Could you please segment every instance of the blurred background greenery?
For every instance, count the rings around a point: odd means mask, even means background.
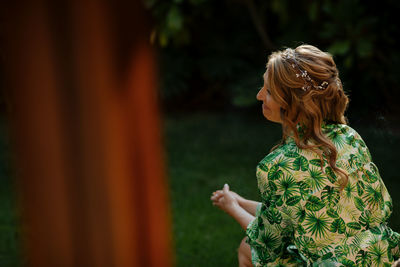
[[[262,84],[262,79],[268,55],[273,51],[306,43],[314,45],[325,51],[332,53],[339,69],[344,88],[351,100],[347,115],[351,126],[362,135],[368,146],[393,199],[394,209],[390,224],[394,230],[400,231],[400,195],[395,194],[400,188],[398,172],[400,140],[399,70],[400,56],[396,40],[399,36],[398,13],[400,2],[396,1],[326,0],[317,1],[305,0],[142,0],[153,21],[153,30],[149,38],[157,51],[159,71],[159,94],[161,106],[166,159],[172,207],[173,229],[177,266],[237,266],[236,250],[245,234],[238,224],[225,214],[212,206],[209,198],[212,192],[229,182],[231,189],[248,198],[259,200],[255,175],[255,166],[279,140],[281,132],[280,126],[268,122],[262,117],[260,105],[254,97]],[[12,109],[8,102],[8,92],[4,82],[3,67],[0,71],[0,115],[0,266],[19,266],[19,237],[14,180],[16,171],[12,167],[9,127],[7,118]]]
[[[145,0],[146,4],[153,16],[155,23],[151,39],[159,49],[161,81],[161,94],[168,107],[189,108],[217,106],[224,109],[228,106],[247,107],[257,104],[254,95],[257,88],[262,85],[262,76],[268,56],[272,51],[305,43],[314,45],[333,54],[340,71],[344,86],[352,101],[350,109],[362,114],[371,110],[373,115],[388,116],[394,113],[399,114],[399,106],[394,96],[399,96],[399,84],[398,84],[400,56],[396,39],[399,34],[397,14],[400,7],[399,1],[382,1],[375,3],[356,0],[328,0],[318,1],[300,0],[296,1],[280,0],[226,0],[222,1],[202,0]]]

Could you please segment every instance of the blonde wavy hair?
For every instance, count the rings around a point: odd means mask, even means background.
[[[324,52],[312,45],[300,45],[294,49],[288,48],[281,51],[273,52],[268,59],[266,84],[270,91],[273,98],[281,107],[280,112],[282,123],[283,134],[281,144],[285,142],[286,138],[292,133],[297,146],[302,149],[308,149],[318,153],[322,163],[324,155],[327,159],[330,167],[338,174],[342,177],[340,184],[340,191],[344,188],[348,181],[348,174],[343,170],[336,166],[337,156],[338,152],[331,140],[323,134],[321,126],[324,122],[328,123],[347,124],[347,120],[344,114],[347,108],[349,100],[343,89],[338,70],[332,56],[328,53]],[[297,126],[300,123],[304,132],[299,134]]]

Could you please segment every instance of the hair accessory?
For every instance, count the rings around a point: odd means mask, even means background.
[[[295,53],[293,49],[287,49],[281,54],[282,58],[288,62],[295,71],[296,73],[296,77],[301,78],[304,80],[304,85],[302,86],[302,90],[306,91],[312,88],[323,90],[327,87],[329,83],[327,81],[323,81],[320,85],[315,85],[315,83],[308,74],[306,70],[304,70],[299,66],[295,57]]]

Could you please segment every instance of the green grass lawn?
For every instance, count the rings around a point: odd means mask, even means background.
[[[267,122],[259,112],[236,112],[226,113],[209,113],[175,114],[164,115],[164,135],[173,217],[173,232],[174,236],[177,266],[237,266],[237,256],[236,251],[241,240],[244,236],[244,232],[236,222],[223,212],[211,205],[210,196],[213,191],[222,187],[224,183],[228,183],[231,189],[247,198],[259,200],[255,171],[256,165],[269,151],[271,147],[279,141],[281,134],[281,129],[280,125]],[[383,129],[350,125],[359,132],[367,144],[392,197],[394,205],[394,211],[389,224],[396,231],[400,231],[400,195],[396,194],[400,187],[398,180],[397,168],[400,164],[400,156],[394,148],[400,146],[400,138]]]
[[[163,123],[165,148],[173,216],[173,229],[177,266],[237,266],[236,250],[245,233],[234,220],[211,204],[210,197],[213,191],[222,187],[224,183],[228,183],[232,189],[247,198],[259,200],[255,171],[256,165],[269,151],[272,146],[279,141],[281,134],[280,125],[267,122],[258,111],[234,112],[225,113],[214,113],[170,114],[164,115]],[[7,123],[0,119],[0,266],[19,266],[20,259],[17,224],[18,220],[13,182],[14,176]],[[396,194],[400,189],[399,176],[396,168],[400,165],[400,158],[396,149],[400,147],[400,139],[385,128],[351,125],[362,135],[368,146],[392,197],[394,205],[394,211],[389,223],[394,230],[400,231],[400,194]]]

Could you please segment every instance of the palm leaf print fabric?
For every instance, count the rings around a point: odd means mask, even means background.
[[[331,124],[322,127],[324,133],[333,143],[338,151],[337,166],[346,171],[349,177],[348,185],[340,192],[338,178],[324,157],[322,162],[316,153],[309,150],[299,149],[291,137],[260,161],[256,169],[257,180],[262,202],[258,205],[255,218],[246,228],[247,242],[251,248],[253,266],[389,266],[400,257],[399,247],[400,235],[392,230],[386,223],[392,212],[392,200],[364,142],[357,132],[347,125]]]

